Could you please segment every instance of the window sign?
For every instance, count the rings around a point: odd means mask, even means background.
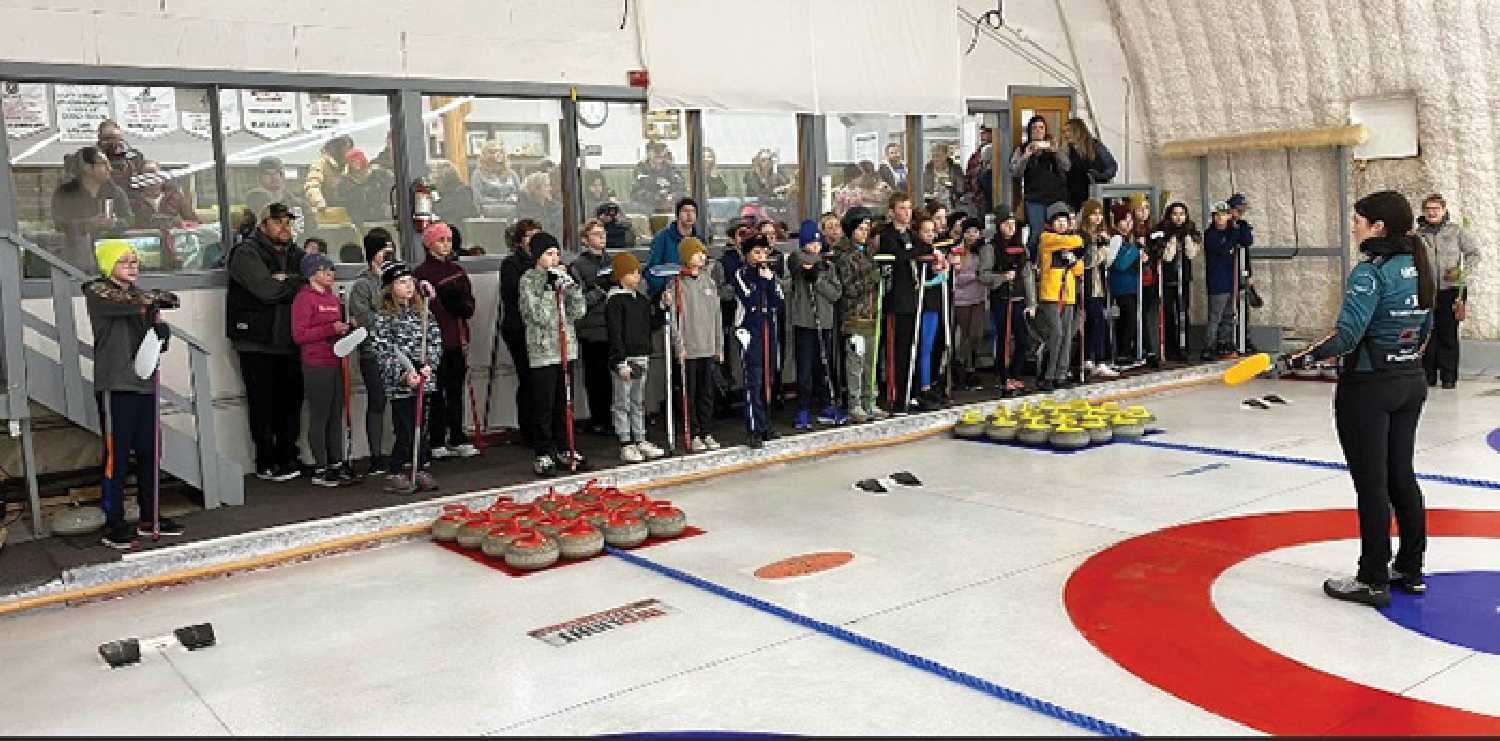
[[[109,87],[101,85],[69,85],[59,84],[54,86],[54,100],[57,111],[57,122],[62,142],[92,144],[97,141],[97,126],[110,117],[110,102]]]
[[[156,138],[176,130],[178,126],[177,113],[176,89],[172,87],[148,87],[120,86],[114,88],[115,107],[121,129],[128,135],[144,138]]]
[[[279,139],[294,133],[297,129],[296,93],[283,91],[253,90],[242,90],[241,95],[241,105],[245,129],[266,139]]]
[[[300,93],[302,108],[302,120],[303,128],[309,131],[321,131],[350,126],[353,122],[353,99],[351,94],[325,93]]]
[[[38,84],[6,82],[0,92],[0,105],[3,105],[4,119],[8,137],[14,139],[29,137],[46,129],[51,125],[50,107],[46,84]]]
[[[219,100],[223,133],[228,134],[240,130],[240,116],[239,97],[234,90],[219,90]],[[206,93],[204,93],[204,111],[198,112],[185,111],[180,114],[183,128],[187,132],[205,140],[210,138],[210,115],[207,111]]]

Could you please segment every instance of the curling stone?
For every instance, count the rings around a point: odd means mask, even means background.
[[[1067,408],[1071,411],[1078,413],[1084,413],[1089,411],[1093,408],[1088,400],[1080,398],[1081,399],[1074,399],[1067,404]]]
[[[1037,407],[1038,410],[1044,412],[1050,412],[1057,409],[1062,404],[1053,398],[1044,398],[1039,401]]]
[[[519,506],[510,495],[498,495],[495,500],[487,509],[496,510]],[[463,506],[461,505],[445,505],[445,509],[451,506]]]
[[[536,521],[534,528],[544,536],[555,540],[558,536],[558,534],[568,523],[568,518],[564,518],[555,512]]]
[[[527,530],[509,543],[504,554],[505,563],[514,568],[522,570],[537,570],[549,567],[558,561],[560,554],[559,546],[553,541],[535,530]]]
[[[572,522],[560,532],[557,540],[561,557],[565,559],[576,560],[592,557],[602,552],[604,545],[604,538],[600,530],[581,519]]]
[[[1118,402],[1112,401],[1107,401],[1100,404],[1098,407],[1101,411],[1109,414],[1113,414],[1121,410]]]
[[[508,547],[513,540],[527,532],[513,522],[504,522],[489,529],[481,544],[481,550],[488,556],[495,558],[503,558]]]
[[[1047,443],[1053,427],[1044,423],[1034,421],[1027,423],[1019,428],[1016,437],[1020,442],[1033,445]]]
[[[82,535],[98,530],[105,525],[106,518],[102,509],[96,506],[82,506],[75,504],[59,510],[49,518],[49,527],[53,533],[63,535]]]
[[[1124,412],[1137,418],[1144,423],[1154,422],[1157,419],[1149,412],[1145,406],[1137,405],[1128,407]]]
[[[587,508],[580,512],[579,518],[595,528],[602,528],[610,513],[601,505]]]
[[[544,512],[550,514],[569,502],[570,498],[566,495],[560,493],[553,489],[549,488],[548,493],[538,497],[533,503],[537,506]]]
[[[455,538],[459,546],[468,549],[474,549],[479,548],[488,532],[495,524],[490,518],[489,513],[476,513],[469,516],[458,529]]]
[[[1083,428],[1073,424],[1063,424],[1053,428],[1049,436],[1049,442],[1055,448],[1068,450],[1086,447],[1090,441],[1090,434]]]
[[[605,502],[606,508],[612,512],[624,508],[638,508],[649,504],[651,500],[642,492],[617,492],[614,496],[606,497]]]
[[[459,529],[467,519],[468,514],[450,513],[445,513],[436,518],[431,527],[431,534],[435,541],[450,542],[455,540]]]
[[[1035,404],[1030,401],[1024,401],[1014,411],[1017,416],[1023,416],[1037,412],[1038,410]]]
[[[602,529],[605,541],[610,546],[626,548],[638,545],[644,541],[649,534],[648,526],[639,518],[632,514],[617,511],[612,513]]]
[[[1092,443],[1103,443],[1110,442],[1113,438],[1113,432],[1110,426],[1101,419],[1093,418],[1086,418],[1079,426],[1087,432]]]
[[[986,426],[985,434],[988,439],[1001,442],[1009,442],[1015,440],[1020,426],[1016,419],[995,417],[991,419]]]
[[[968,411],[963,413],[954,428],[955,437],[970,439],[980,437],[985,431],[985,418],[980,411]]]
[[[1113,434],[1115,438],[1126,440],[1133,440],[1140,439],[1144,434],[1144,423],[1135,417],[1127,414],[1118,414],[1113,419]]]
[[[662,538],[671,538],[680,535],[686,527],[685,514],[682,510],[672,506],[671,501],[662,500],[654,502],[645,512],[644,518],[648,528],[648,532],[651,537]]]

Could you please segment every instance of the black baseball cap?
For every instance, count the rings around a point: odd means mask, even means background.
[[[265,207],[261,215],[261,220],[289,218],[294,220],[298,218],[297,214],[284,204],[278,202],[274,202]]]

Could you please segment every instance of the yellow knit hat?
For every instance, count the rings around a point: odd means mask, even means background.
[[[135,248],[129,243],[120,239],[107,239],[99,242],[95,249],[96,259],[101,274],[105,277],[111,276],[118,260],[126,254],[135,252]]]

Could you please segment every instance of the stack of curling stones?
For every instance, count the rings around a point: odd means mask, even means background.
[[[487,508],[476,510],[461,504],[446,504],[431,526],[432,537],[439,542],[453,542],[464,549],[477,549],[517,570],[541,570],[564,560],[582,560],[600,554],[606,545],[623,548],[638,546],[649,538],[667,539],[680,535],[686,527],[685,513],[668,501],[653,501],[643,494],[602,486],[592,479],[571,495],[551,490],[527,504],[515,503],[510,496],[500,496]]]
[[[987,417],[979,411],[966,411],[955,426],[955,436],[964,439],[987,439],[991,441],[1018,443],[1034,446],[1048,446],[1061,450],[1072,450],[1110,442],[1116,439],[1129,440],[1138,439],[1144,435],[1146,425],[1156,420],[1144,406],[1135,405],[1123,408],[1116,402],[1093,403],[1083,398],[1065,402],[1051,399],[1043,399],[1035,403],[1028,401],[1014,407],[1000,405]]]

